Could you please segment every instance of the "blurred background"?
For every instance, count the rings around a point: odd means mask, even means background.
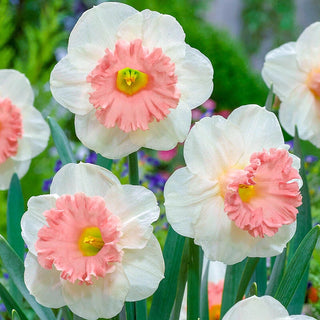
[[[260,76],[265,54],[272,49],[288,41],[295,41],[305,27],[320,19],[320,0],[135,0],[122,1],[140,10],[149,9],[174,16],[182,26],[186,34],[186,42],[206,55],[212,62],[214,69],[214,89],[211,99],[193,111],[193,120],[197,122],[201,117],[216,114],[227,116],[230,111],[241,105],[252,103],[264,105],[268,91]],[[35,107],[41,111],[44,117],[50,116],[56,119],[63,128],[70,141],[74,152],[78,161],[96,162],[97,155],[79,144],[74,132],[73,115],[57,104],[52,97],[49,86],[49,77],[54,66],[66,53],[68,36],[82,12],[103,1],[93,0],[0,0],[0,68],[17,69],[29,78],[35,93]],[[143,150],[138,153],[141,167],[140,179],[142,184],[153,190],[158,195],[160,206],[163,202],[162,191],[165,181],[175,168],[183,165],[182,145],[168,152],[159,152]],[[61,166],[53,141],[50,139],[48,148],[39,156],[33,160],[29,172],[21,181],[26,203],[31,196],[48,192],[52,177]],[[314,150],[306,158],[306,165],[312,198],[312,211],[315,223],[320,220],[320,180],[319,176],[320,164],[318,160],[319,152]],[[312,267],[310,288],[320,288],[320,254],[316,252]],[[6,236],[6,204],[7,192],[0,190],[0,233]],[[126,159],[113,162],[112,169],[124,183],[128,182],[128,173]],[[166,233],[167,224],[163,213],[155,228],[158,238],[162,241]],[[313,292],[313,315],[319,316],[318,294]]]

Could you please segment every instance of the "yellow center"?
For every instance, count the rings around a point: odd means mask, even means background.
[[[89,227],[84,229],[80,237],[79,242],[79,246],[80,250],[84,256],[93,256],[97,254],[104,245],[104,241],[102,239],[101,233],[99,228],[97,227]]]
[[[220,318],[221,305],[214,305],[210,307],[209,312],[209,319],[212,320],[219,320]]]
[[[238,190],[239,195],[242,201],[245,202],[249,202],[252,197],[253,197],[255,193],[254,187],[255,186],[251,185],[240,184]]]
[[[118,71],[116,83],[118,90],[128,95],[132,95],[136,93],[142,89],[147,86],[148,80],[148,75],[140,71],[133,69],[129,68],[125,68]]]

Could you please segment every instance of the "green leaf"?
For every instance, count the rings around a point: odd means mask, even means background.
[[[136,151],[128,156],[129,177],[129,180],[130,184],[135,185],[139,185],[139,179],[138,160],[138,155]]]
[[[125,305],[127,320],[135,320],[135,306],[133,302],[126,302]]]
[[[200,247],[195,244],[193,239],[187,238],[188,243],[189,241],[189,254],[188,273],[188,277],[187,300],[187,320],[198,319],[200,315],[200,294],[201,274],[202,270],[200,268]]]
[[[33,309],[38,316],[42,320],[55,320],[55,317],[51,309],[44,307],[37,303],[34,297],[29,294],[28,290],[25,285],[24,280],[24,266],[22,261],[19,257],[4,238],[0,234],[0,256],[2,260],[3,264],[7,271],[10,277],[20,292]]]
[[[112,159],[108,159],[99,154],[97,154],[97,160],[96,164],[109,170],[111,170],[113,162],[113,160]]]
[[[182,253],[185,241],[184,237],[177,234],[170,226],[168,233],[165,244],[163,252],[164,259],[166,268],[165,269],[165,277],[160,283],[159,287],[155,293],[153,299],[149,315],[149,320],[168,320],[173,306],[177,289],[177,285],[179,273],[181,262]]]
[[[281,254],[277,256],[273,267],[268,285],[266,291],[266,295],[274,296],[277,290],[283,276],[286,263],[286,247]]]
[[[258,296],[258,292],[256,291],[258,291],[257,284],[256,282],[253,282],[249,290],[249,292],[248,297],[255,296],[253,295]]]
[[[140,301],[135,302],[136,318],[137,319],[146,320],[147,318],[147,312],[146,301],[145,299]]]
[[[297,227],[296,232],[294,236],[291,240],[289,244],[288,253],[288,263],[291,260],[298,247],[302,240],[312,227],[311,206],[307,180],[304,167],[304,157],[301,148],[300,141],[297,128],[295,129],[294,146],[294,154],[298,156],[301,160],[301,164],[300,173],[303,181],[303,185],[301,191],[303,201],[302,205],[298,208],[299,212],[297,216]],[[290,314],[301,314],[308,282],[308,273],[309,267],[307,268],[304,275],[291,302],[287,308]]]
[[[58,313],[57,320],[61,320],[63,318],[65,320],[72,320],[73,318],[72,312],[71,312],[67,306],[63,306],[65,307],[60,308]]]
[[[244,269],[242,273],[241,278],[236,297],[235,302],[235,303],[243,299],[243,295],[244,296],[249,283],[252,276],[258,263],[260,258],[248,258]]]
[[[19,315],[17,311],[13,309],[12,312],[12,320],[22,320]]]
[[[205,320],[209,320],[209,315],[208,296],[208,283],[209,265],[210,261],[207,261],[207,262],[204,273],[202,277],[200,295],[200,319]]]
[[[70,163],[76,163],[76,161],[73,154],[68,140],[65,134],[62,129],[59,125],[53,118],[49,117],[48,116],[48,120],[52,136],[60,158],[63,165]]]
[[[274,98],[273,89],[273,84],[271,84],[267,98],[265,105],[266,110],[270,111],[272,110],[273,102],[273,96]]]
[[[267,275],[266,258],[260,258],[260,259],[254,272],[253,277],[252,277],[254,282],[256,282],[257,286],[257,294],[258,296],[262,296],[265,295],[265,291],[267,286]]]
[[[242,272],[244,269],[246,263],[246,259],[243,261],[233,265],[229,265],[227,266],[225,278],[224,283],[223,295],[221,309],[221,319],[222,319],[226,312],[234,305],[242,274]]]
[[[0,296],[6,308],[9,313],[14,309],[15,310],[19,313],[21,320],[28,320],[27,318],[20,307],[19,306],[15,299],[11,296],[4,286],[0,283]]]
[[[307,268],[318,238],[320,233],[320,226],[317,225],[305,236],[295,253],[288,265],[274,297],[286,308],[287,308],[302,278],[304,273]]]

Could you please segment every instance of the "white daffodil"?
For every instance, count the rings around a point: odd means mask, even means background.
[[[120,312],[125,301],[134,301],[143,299],[153,294],[163,276],[164,264],[160,246],[153,233],[151,223],[158,218],[159,210],[156,199],[152,192],[141,186],[121,185],[117,178],[108,170],[94,165],[81,163],[65,165],[54,177],[51,187],[51,194],[32,197],[28,203],[28,210],[22,218],[22,234],[29,250],[25,262],[25,282],[28,289],[40,304],[53,308],[57,308],[67,305],[76,314],[86,319],[111,318]]]
[[[240,320],[244,319],[249,320],[257,320],[255,319],[264,320],[316,320],[315,318],[304,315],[295,315],[289,316],[288,312],[282,304],[271,296],[261,296],[263,297],[252,296],[252,297],[242,300],[235,304],[225,315],[221,320]]]
[[[33,107],[34,95],[30,84],[27,78],[22,74],[15,70],[4,69],[0,71],[0,190],[8,189],[12,175],[15,171],[20,178],[23,177],[29,169],[31,159],[43,151],[46,147],[48,142],[50,129],[42,117],[41,113]]]
[[[75,124],[76,134],[83,144],[109,158],[121,158],[143,147],[159,150],[170,150],[185,139],[191,125],[191,110],[207,100],[212,91],[213,85],[212,81],[213,71],[210,61],[196,49],[192,48],[185,43],[185,35],[180,25],[173,17],[148,10],[140,12],[127,5],[119,3],[105,2],[85,12],[80,18],[70,35],[67,55],[55,67],[51,75],[51,88],[54,98],[62,105],[75,114]]]
[[[298,158],[289,154],[285,145],[280,126],[275,115],[256,105],[247,105],[234,110],[227,119],[217,116],[200,120],[191,130],[185,142],[184,153],[186,167],[178,169],[167,181],[164,191],[166,211],[168,220],[176,232],[188,237],[194,238],[196,244],[201,246],[209,260],[216,260],[229,264],[237,263],[247,257],[266,257],[280,254],[295,232],[297,208],[301,203],[299,185],[301,181],[298,171],[300,163]]]
[[[307,140],[320,148],[320,52],[320,44],[318,40],[320,36],[320,22],[316,22],[305,29],[296,42],[289,42],[271,51],[266,55],[264,65],[262,71],[262,76],[264,80],[269,87],[273,84],[273,89],[276,95],[280,98],[281,102],[279,113],[279,119],[281,124],[289,134],[294,135],[295,131],[295,126],[297,126],[300,138]]]

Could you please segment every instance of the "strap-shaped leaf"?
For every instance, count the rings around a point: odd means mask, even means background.
[[[97,154],[97,160],[96,164],[105,168],[109,170],[111,170],[113,162],[113,160],[111,159],[106,158],[101,155],[102,154]]]
[[[12,312],[12,320],[22,320],[22,319],[19,315],[17,311],[13,309]]]
[[[158,289],[154,294],[152,303],[149,315],[149,320],[169,320],[171,312],[174,302],[177,288],[177,284],[183,248],[186,239],[178,234],[170,227],[169,229],[164,248],[163,253],[166,268],[165,271],[165,278],[161,281]]]
[[[286,308],[287,308],[307,268],[318,238],[320,234],[320,226],[317,225],[305,236],[295,253],[288,265],[274,297]]]
[[[10,277],[20,292],[33,309],[38,316],[42,320],[55,320],[55,317],[51,309],[44,307],[37,303],[34,297],[30,295],[25,285],[24,280],[24,266],[22,261],[8,243],[0,234],[0,258],[2,259],[3,265],[6,269]]]
[[[21,320],[28,320],[26,316],[15,300],[1,283],[0,284],[0,296],[6,308],[9,313],[13,311],[11,310],[16,310],[20,316]]]
[[[260,258],[256,268],[253,274],[252,280],[257,283],[257,294],[258,296],[262,296],[266,294],[265,293],[267,285],[267,275],[266,258]]]
[[[63,165],[70,163],[76,163],[76,161],[73,154],[68,140],[65,134],[62,129],[59,125],[53,118],[49,117],[48,116],[48,120],[52,136],[60,158],[61,160]]]
[[[209,265],[210,261],[207,261],[207,264],[206,264],[204,273],[202,277],[201,283],[200,298],[200,319],[205,320],[209,320],[209,315],[208,296],[208,285]]]

